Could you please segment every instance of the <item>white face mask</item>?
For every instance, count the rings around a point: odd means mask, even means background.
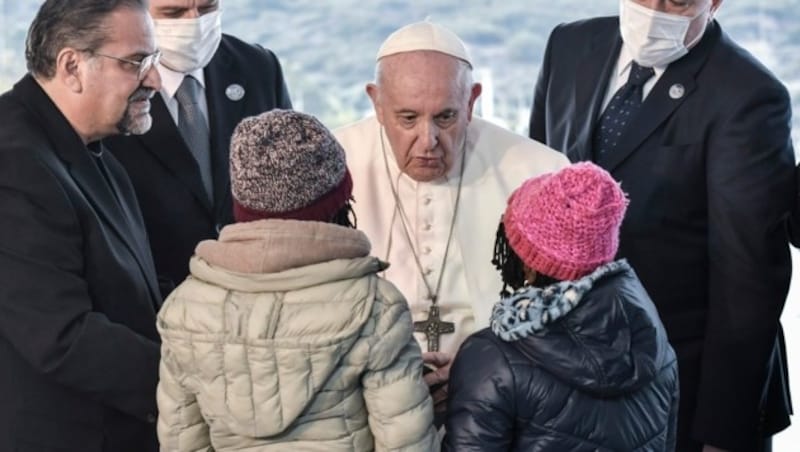
[[[620,0],[620,29],[624,45],[631,53],[638,64],[646,67],[665,66],[687,54],[690,47],[697,43],[704,33],[707,22],[705,22],[692,42],[685,44],[686,36],[692,22],[705,13],[706,7],[692,17],[683,16],[656,11],[635,3],[631,0]]]
[[[159,47],[162,52],[161,64],[177,72],[186,73],[205,67],[209,63],[216,51],[221,40],[221,10],[216,10],[196,18],[182,19],[154,19],[155,35]]]

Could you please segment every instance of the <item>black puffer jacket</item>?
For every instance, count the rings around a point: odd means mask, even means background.
[[[459,350],[451,372],[447,427],[444,451],[558,451],[672,451],[674,447],[678,400],[677,362],[654,306],[635,274],[625,261],[616,261],[579,280],[562,282],[542,289],[526,288],[496,304],[492,317],[492,326],[471,336]]]

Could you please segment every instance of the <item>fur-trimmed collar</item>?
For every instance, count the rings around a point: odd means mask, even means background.
[[[541,331],[549,324],[563,317],[573,310],[581,301],[586,293],[590,291],[597,281],[611,275],[630,270],[630,265],[623,259],[600,266],[593,272],[577,280],[562,281],[542,288],[527,286],[521,288],[510,296],[502,299],[494,305],[491,320],[491,330],[504,341],[511,342],[524,338],[533,333]]]

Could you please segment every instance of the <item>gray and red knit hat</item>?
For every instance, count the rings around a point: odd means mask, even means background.
[[[230,158],[230,168],[234,215],[237,222],[276,218],[316,221],[329,221],[345,204],[352,196],[352,181],[346,165],[344,150],[327,128],[313,116],[294,111],[276,109],[242,120],[235,129],[231,139]]]

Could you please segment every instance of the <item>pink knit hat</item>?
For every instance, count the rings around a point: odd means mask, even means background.
[[[590,162],[582,162],[567,167],[557,172],[543,175],[527,180],[510,196],[503,220],[506,236],[510,246],[527,266],[538,272],[560,280],[575,280],[591,272],[597,267],[613,260],[618,248],[620,226],[628,203],[627,198],[617,182],[603,169]]]

